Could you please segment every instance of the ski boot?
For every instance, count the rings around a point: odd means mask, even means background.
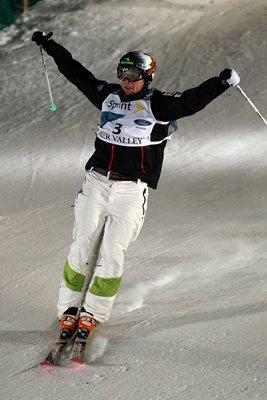
[[[80,339],[84,339],[86,340],[91,332],[93,331],[96,326],[97,328],[98,323],[92,316],[92,315],[84,310],[84,308],[81,309],[83,310],[81,310],[78,322],[78,336]]]
[[[71,307],[65,311],[59,322],[60,334],[60,339],[66,340],[70,339],[76,330],[78,325],[78,318],[77,316],[78,308],[74,307]]]

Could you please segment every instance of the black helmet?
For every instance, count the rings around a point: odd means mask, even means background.
[[[152,56],[146,53],[139,51],[131,51],[122,56],[119,62],[117,69],[117,74],[119,79],[122,79],[122,74],[123,68],[135,69],[140,72],[140,79],[144,79],[146,85],[149,85],[153,80],[156,69],[156,63]]]

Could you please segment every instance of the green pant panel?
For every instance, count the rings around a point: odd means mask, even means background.
[[[89,290],[89,292],[97,296],[106,297],[113,297],[117,292],[121,283],[122,277],[112,278],[111,278],[94,277],[94,281]]]
[[[68,260],[65,265],[64,272],[64,280],[67,287],[71,290],[76,292],[80,292],[82,291],[85,279],[85,276],[72,270],[70,266]]]

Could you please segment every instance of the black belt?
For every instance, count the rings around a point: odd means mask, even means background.
[[[136,182],[139,180],[136,178],[130,177],[130,176],[119,173],[118,172],[108,171],[104,169],[96,167],[93,167],[92,170],[104,176],[108,177],[108,179],[116,181],[132,181]]]

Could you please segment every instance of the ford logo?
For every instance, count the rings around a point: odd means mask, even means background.
[[[144,119],[135,119],[134,122],[136,125],[143,126],[148,126],[152,124],[152,122],[150,122]]]

